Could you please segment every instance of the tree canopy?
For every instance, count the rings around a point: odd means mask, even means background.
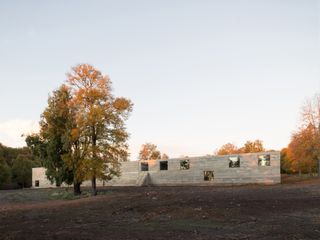
[[[223,146],[216,151],[216,154],[219,155],[238,154],[241,153],[251,153],[264,152],[265,150],[264,146],[262,141],[257,139],[258,140],[252,141],[247,141],[244,145],[244,146],[239,148],[235,145],[231,143],[224,144]]]
[[[115,175],[119,175],[119,162],[127,160],[128,154],[128,150],[127,140],[129,136],[125,127],[125,120],[127,120],[133,105],[130,100],[122,97],[117,98],[113,96],[111,82],[108,76],[102,75],[100,71],[88,64],[81,64],[72,68],[72,72],[67,74],[68,78],[66,84],[71,93],[70,105],[73,110],[76,124],[73,129],[78,132],[79,142],[85,158],[86,178],[91,179],[93,190],[93,194],[96,194],[96,179],[107,180],[111,179]]]
[[[141,160],[145,161],[150,160],[167,159],[169,159],[169,156],[165,153],[164,152],[161,156],[161,152],[158,150],[156,145],[151,143],[146,143],[141,146],[141,150],[140,150],[138,159]]]
[[[109,180],[114,176],[120,175],[120,162],[128,159],[128,149],[127,140],[129,136],[125,126],[125,122],[128,118],[133,106],[130,100],[122,97],[114,97],[112,90],[112,84],[108,76],[104,75],[90,64],[80,64],[72,68],[71,72],[67,74],[67,79],[65,83],[48,98],[48,105],[41,116],[40,127],[40,134],[27,137],[28,145],[34,153],[38,155],[43,161],[44,165],[47,169],[46,173],[49,179],[59,184],[63,182],[73,182],[75,194],[80,194],[80,184],[85,180],[91,180],[92,184],[93,194],[96,195],[96,179]]]
[[[239,153],[239,150],[237,146],[231,143],[227,143],[220,147],[220,149],[218,149],[217,154],[218,155],[226,155]]]
[[[315,94],[314,96],[306,100],[306,102],[302,105],[301,110],[301,119],[300,124],[297,130],[292,134],[290,143],[289,143],[287,148],[283,149],[281,161],[282,171],[290,173],[299,172],[299,174],[304,173],[320,172],[320,128],[320,94]]]

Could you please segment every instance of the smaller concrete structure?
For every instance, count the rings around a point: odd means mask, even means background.
[[[164,160],[122,162],[121,167],[121,176],[113,178],[110,182],[98,181],[97,186],[142,186],[146,185],[161,186],[195,185],[204,186],[212,185],[255,184],[276,184],[281,182],[280,167],[280,152],[270,152],[238,154],[219,156],[209,156],[185,158],[180,158]],[[45,168],[33,168],[32,175],[33,187],[40,188],[55,187],[55,184],[52,184],[45,178]],[[90,186],[90,181],[84,181],[83,186]]]
[[[38,167],[36,168],[32,168],[32,187],[37,188],[44,188],[55,187],[55,185],[50,182],[47,178],[45,173],[46,171],[46,169],[42,167]]]

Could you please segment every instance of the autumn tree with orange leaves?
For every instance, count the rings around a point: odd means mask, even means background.
[[[161,152],[157,149],[157,145],[150,143],[146,143],[141,146],[141,150],[140,150],[138,159],[142,161],[153,160],[158,160],[160,159],[165,160],[169,159],[169,156],[165,153],[164,152],[161,156]]]
[[[264,145],[263,147],[263,143],[262,141],[257,139],[258,140],[252,141],[247,141],[241,149],[239,149],[241,153],[249,153],[264,152],[265,150]]]
[[[287,161],[291,163],[291,167],[295,169],[301,174],[303,172],[307,172],[311,173],[317,171],[320,177],[320,168],[320,94],[317,94],[313,97],[308,99],[305,103],[302,108],[301,115],[301,124],[298,130],[292,135],[290,144],[288,145],[287,152],[288,157]]]
[[[141,149],[139,153],[139,160],[154,160],[161,159],[161,152],[158,150],[156,145],[151,143],[146,143],[141,146]]]
[[[110,79],[92,66],[88,64],[81,64],[72,68],[71,72],[67,74],[68,79],[64,84],[49,97],[48,106],[42,114],[40,124],[40,133],[32,136],[27,136],[26,140],[33,153],[43,160],[44,165],[47,169],[47,177],[59,184],[63,182],[68,183],[72,182],[74,186],[74,194],[77,195],[81,193],[80,188],[81,183],[86,180],[91,180],[93,196],[97,194],[96,183],[97,179],[109,181],[113,176],[119,176],[120,172],[120,161],[127,161],[128,153],[128,149],[127,140],[129,135],[126,130],[125,122],[128,118],[133,106],[130,100],[121,97],[119,98],[115,97],[112,92],[112,85]]]
[[[298,131],[293,134],[291,138],[291,142],[289,143],[287,152],[289,160],[292,160],[291,167],[294,169],[301,175],[301,173],[308,173],[310,174],[315,171],[317,164],[315,150],[314,133],[312,127],[308,126],[309,127],[299,129]]]
[[[239,150],[237,146],[232,143],[228,143],[226,144],[225,144],[218,149],[216,154],[219,155],[224,155],[235,154],[239,153]]]
[[[119,171],[120,161],[126,161],[128,156],[128,150],[127,140],[129,135],[126,130],[125,124],[133,105],[130,100],[121,97],[119,98],[114,97],[110,79],[92,66],[88,64],[81,64],[72,68],[72,72],[67,74],[68,77],[66,85],[70,90],[71,94],[70,106],[74,111],[76,124],[74,129],[80,142],[82,151],[84,152],[86,174],[86,178],[91,180],[93,195],[97,195],[96,184],[96,179],[109,180],[114,176],[119,176]]]
[[[244,147],[238,148],[235,144],[231,143],[228,143],[221,146],[216,152],[217,155],[227,155],[231,154],[248,153],[254,153],[261,152],[265,151],[265,149],[262,141],[257,139],[258,140],[252,141],[248,141],[242,146]]]

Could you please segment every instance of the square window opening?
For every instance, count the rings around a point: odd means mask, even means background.
[[[168,170],[168,161],[160,161],[160,170]]]
[[[141,163],[141,171],[148,171],[149,169],[149,164],[147,163]]]
[[[267,155],[259,155],[258,158],[258,166],[271,166],[271,162],[270,160],[271,158],[269,154],[265,154]]]
[[[180,163],[180,169],[182,170],[186,170],[190,169],[190,160],[181,160]]]
[[[229,168],[239,168],[240,166],[240,157],[238,156],[234,156],[236,157],[229,157]]]
[[[214,177],[214,172],[212,171],[204,171],[204,181],[213,181]]]
[[[35,180],[35,187],[39,187],[40,183],[39,180]]]

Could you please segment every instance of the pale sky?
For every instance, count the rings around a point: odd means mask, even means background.
[[[160,151],[165,152],[171,157],[183,155],[193,156],[211,154],[224,143],[232,142],[240,146],[247,140],[262,139],[267,149],[281,149],[287,145],[291,134],[298,125],[300,108],[306,98],[320,91],[320,1],[314,0],[176,0],[164,0],[64,1],[28,1],[2,0],[0,4],[0,104],[1,108],[0,123],[0,142],[11,147],[24,146],[24,141],[20,134],[36,131],[40,115],[46,105],[48,94],[63,83],[70,68],[79,63],[89,63],[111,77],[116,95],[130,98],[135,105],[127,127],[131,136],[129,142],[132,161],[136,159],[141,145],[146,142],[157,144]]]

